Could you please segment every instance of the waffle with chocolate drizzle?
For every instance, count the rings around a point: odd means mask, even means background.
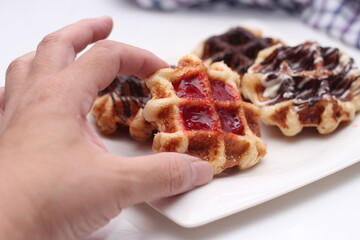
[[[350,121],[354,118],[356,111],[360,110],[360,71],[355,65],[353,59],[337,48],[327,47],[322,47],[318,43],[309,41],[294,47],[278,45],[268,48],[260,52],[255,62],[244,76],[242,82],[242,95],[261,108],[261,119],[265,124],[279,127],[286,136],[293,136],[302,131],[303,127],[316,127],[319,133],[326,134],[335,130],[341,121]]]
[[[259,51],[273,45],[279,43],[279,40],[262,37],[262,33],[258,30],[239,27],[235,27],[222,34],[210,37],[200,44],[193,53],[203,60],[207,64],[214,62],[222,61],[239,74],[242,75],[247,71],[248,67],[253,64]]]
[[[194,54],[181,58],[177,67],[161,69],[145,80],[153,97],[147,103],[143,111],[144,118],[155,125],[158,131],[155,135],[152,148],[156,152],[176,152],[185,153],[195,156],[212,164],[214,173],[217,174],[228,168],[236,166],[240,169],[245,169],[254,165],[265,155],[266,147],[260,136],[258,108],[252,104],[243,102],[238,89],[239,81],[239,75],[233,71],[222,62],[211,64],[208,69]]]
[[[100,131],[105,134],[112,134],[117,130],[119,126],[124,126],[129,127],[130,135],[135,139],[139,141],[146,141],[152,134],[153,129],[150,123],[146,122],[142,116],[142,110],[146,103],[151,97],[151,95],[143,80],[133,76],[117,76],[107,88],[99,92],[92,109],[92,113],[96,121],[97,126]]]

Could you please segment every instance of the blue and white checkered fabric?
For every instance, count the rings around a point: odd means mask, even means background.
[[[286,11],[293,13],[297,13],[301,16],[302,20],[310,26],[324,31],[346,43],[354,46],[360,49],[360,0],[135,0],[138,5],[145,8],[164,10],[168,11],[186,8],[197,8],[212,7],[220,5],[224,5],[232,7],[238,6],[239,7],[258,7],[272,9],[283,9]]]

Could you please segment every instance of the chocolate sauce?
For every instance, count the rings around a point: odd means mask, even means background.
[[[264,73],[265,75],[262,81],[265,88],[263,96],[270,99],[267,104],[272,105],[287,100],[291,100],[294,105],[299,110],[313,106],[322,99],[327,98],[335,98],[344,101],[350,100],[353,96],[349,90],[353,82],[360,78],[359,72],[354,64],[354,60],[340,52],[337,48],[321,47],[318,43],[312,42],[304,42],[306,43],[293,47],[279,46],[261,63],[252,67],[249,71]]]
[[[134,76],[117,76],[109,86],[103,90],[98,93],[98,96],[102,96],[106,94],[109,94],[112,100],[115,114],[124,122],[126,122],[133,117],[133,113],[144,107],[147,102],[151,97],[151,95],[143,80],[138,78]]]
[[[204,50],[203,54],[202,59],[211,59],[212,62],[220,61],[224,61],[230,68],[240,74],[244,74],[251,65],[253,64],[258,53],[261,50],[277,43],[278,42],[270,38],[261,38],[256,36],[249,31],[241,27],[237,27],[232,29],[225,33],[221,35],[211,37],[205,41],[204,46]]]

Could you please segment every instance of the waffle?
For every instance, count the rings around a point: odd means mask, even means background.
[[[263,38],[261,32],[257,30],[243,28],[241,27],[237,27],[217,36],[213,36],[202,42],[193,53],[205,61],[204,62],[208,64],[214,62],[223,61],[233,70],[241,75],[247,72],[248,67],[253,64],[259,51],[275,44],[279,43],[279,41],[271,38]]]
[[[242,92],[245,98],[249,99],[255,104],[261,107],[261,119],[265,124],[279,127],[283,134],[290,136],[295,135],[302,131],[303,127],[316,127],[319,133],[326,134],[335,130],[342,121],[351,121],[360,107],[360,72],[354,63],[353,59],[337,48],[321,47],[317,42],[306,42],[294,47],[288,47],[279,45],[271,47],[260,52],[254,65],[249,68],[248,73],[244,75],[242,82]]]
[[[119,126],[124,126],[129,127],[130,135],[135,139],[139,141],[146,141],[152,134],[152,128],[150,123],[146,122],[142,116],[142,110],[145,104],[151,97],[151,95],[144,82],[144,81],[134,76],[117,76],[107,88],[99,92],[94,104],[92,111],[94,117],[98,128],[103,134],[112,134],[117,130]]]
[[[254,165],[265,155],[266,147],[260,136],[258,108],[252,104],[243,102],[238,90],[239,80],[239,75],[221,62],[211,64],[208,69],[196,55],[188,55],[179,60],[178,67],[161,69],[145,81],[152,94],[153,98],[148,101],[143,111],[144,118],[155,125],[158,131],[154,138],[153,147],[154,152],[177,152],[189,154],[211,163],[215,175],[228,168],[236,166],[240,169],[245,169]]]

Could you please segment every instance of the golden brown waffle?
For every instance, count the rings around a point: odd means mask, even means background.
[[[118,128],[118,126],[129,126],[130,135],[135,139],[141,141],[147,140],[152,134],[152,128],[150,123],[146,122],[142,116],[142,109],[147,101],[151,98],[151,95],[144,82],[144,81],[134,76],[118,76],[108,87],[99,93],[93,107],[92,112],[97,124],[99,130],[105,134],[113,134]]]
[[[248,67],[253,64],[259,51],[275,44],[279,43],[279,41],[271,38],[263,38],[261,31],[239,27],[235,27],[220,35],[210,37],[202,43],[199,46],[193,53],[208,63],[223,61],[233,70],[241,75],[247,72]]]
[[[211,163],[215,174],[219,173],[228,168],[236,166],[240,169],[246,169],[257,163],[266,153],[266,147],[260,136],[258,108],[252,104],[243,102],[238,90],[239,76],[222,62],[214,63],[208,69],[200,59],[193,55],[182,57],[177,67],[161,69],[145,81],[151,92],[153,98],[148,101],[143,111],[143,115],[146,120],[155,124],[159,132],[154,136],[153,148],[154,152],[177,152],[190,154]]]
[[[271,47],[260,52],[254,65],[249,68],[248,73],[244,75],[242,82],[242,92],[245,98],[249,99],[255,104],[261,107],[261,120],[268,125],[278,126],[285,135],[290,136],[296,135],[305,127],[316,127],[321,134],[329,133],[335,130],[341,121],[351,121],[354,117],[356,111],[360,110],[360,72],[350,57],[336,48],[322,47],[317,42],[306,42],[294,47],[288,47],[279,45]]]

